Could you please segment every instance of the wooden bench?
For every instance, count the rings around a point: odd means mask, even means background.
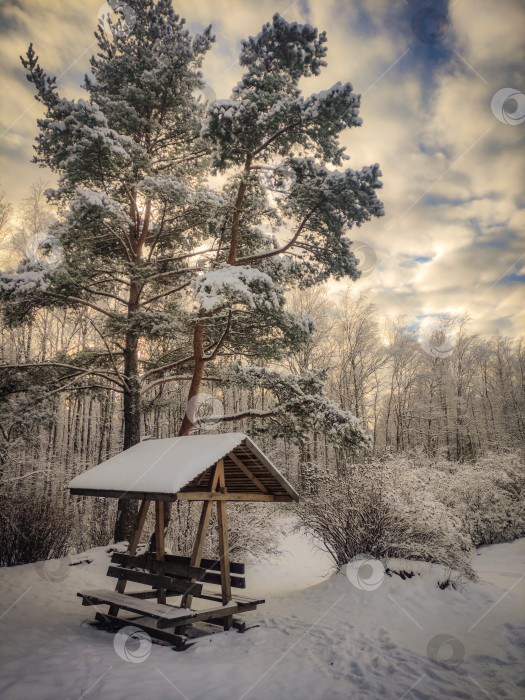
[[[132,624],[146,631],[152,638],[175,644],[176,648],[182,649],[188,646],[185,630],[194,622],[211,621],[222,624],[227,628],[231,625],[243,630],[244,624],[232,618],[234,614],[253,610],[265,601],[232,593],[231,601],[223,605],[220,591],[204,589],[203,583],[221,585],[220,560],[202,559],[199,567],[191,566],[189,557],[165,555],[163,560],[156,559],[154,554],[134,555],[114,552],[107,575],[118,579],[124,586],[127,581],[148,585],[150,589],[127,593],[117,591],[95,590],[80,592],[76,595],[82,598],[83,605],[109,605],[109,613],[98,612],[96,618],[98,622],[113,629]],[[230,581],[233,588],[245,589],[244,564],[230,562]],[[157,597],[159,589],[164,590],[167,597],[182,596],[182,605],[179,606],[147,600]],[[191,609],[186,601],[195,597],[216,602],[220,605],[199,610]],[[118,618],[118,609],[137,614],[138,618]],[[171,627],[173,631],[165,631]]]
[[[157,627],[162,629],[188,622],[203,621],[234,614],[239,611],[239,605],[233,602],[223,606],[198,611],[165,604],[161,604],[145,600],[140,600],[132,596],[104,590],[93,590],[76,594],[83,598],[83,605],[97,605],[101,604],[114,605],[125,610],[155,619]]]

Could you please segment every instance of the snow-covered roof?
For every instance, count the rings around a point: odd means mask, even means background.
[[[138,498],[158,495],[173,496],[177,494],[194,492],[205,493],[210,491],[214,467],[218,460],[224,459],[225,481],[228,494],[266,494],[269,500],[298,500],[298,494],[266,456],[255,445],[247,436],[241,433],[227,433],[215,435],[196,435],[164,439],[146,440],[75,477],[68,486],[73,494]]]

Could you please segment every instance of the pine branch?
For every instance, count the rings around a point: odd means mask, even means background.
[[[5,369],[22,370],[22,369],[54,367],[74,370],[81,374],[85,368],[70,364],[53,362],[45,362],[41,363],[29,363],[10,365],[0,365],[0,371]],[[116,384],[122,388],[123,387],[120,381],[109,375],[94,369],[90,368],[84,372],[93,376],[98,376]]]
[[[258,261],[279,255],[280,255],[286,252],[296,243],[311,217],[319,207],[321,203],[320,202],[313,207],[313,208],[304,218],[293,237],[287,244],[278,249],[263,253],[239,259],[231,264],[238,265],[244,265],[256,263]]]
[[[191,381],[192,377],[190,374],[186,376],[171,376],[157,380],[149,384],[141,390],[141,396],[142,396],[157,386],[161,386],[167,383],[175,381]],[[203,381],[222,381],[222,379],[217,377],[203,377]]]
[[[180,360],[151,370],[142,376],[141,378],[142,382],[150,377],[163,372],[169,371],[176,368],[188,363],[194,359],[193,353],[191,356],[188,356]]]
[[[112,365],[115,372],[119,378],[122,382],[123,387],[129,390],[129,385],[126,379],[120,372],[115,361],[114,356],[104,336],[100,331],[92,319],[88,318],[88,320],[94,329],[102,340],[108,352],[110,359]]]
[[[179,270],[175,270],[157,274],[147,278],[144,282],[150,282],[153,280],[163,279],[172,276],[176,276],[190,272],[200,272],[204,269],[201,266],[196,268],[184,268]]]
[[[104,309],[92,303],[77,297],[75,297],[68,295],[66,296],[51,292],[47,291],[42,292],[46,296],[50,296],[59,299],[63,301],[68,301],[74,304],[79,304],[92,309],[109,317],[111,317],[114,315],[109,311]]]
[[[206,361],[210,361],[214,359],[217,355],[224,343],[229,333],[231,327],[232,311],[231,309],[228,315],[227,325],[221,337],[217,343],[216,346],[210,355],[205,355],[202,359]]]
[[[209,416],[205,418],[200,418],[198,422],[211,422],[240,420],[246,418],[264,418],[278,415],[278,411],[273,410],[249,409],[247,410],[236,414],[232,414],[221,416]]]
[[[128,302],[117,295],[107,292],[90,288],[77,283],[76,286],[81,289],[89,293],[110,298],[122,304],[127,307]]]
[[[192,281],[189,281],[184,284],[178,287],[170,289],[166,291],[155,296],[149,298],[141,302],[140,306],[144,307],[153,302],[161,298],[168,296],[184,289],[190,285]]]
[[[270,137],[259,147],[251,153],[251,157],[254,158],[266,148],[274,141],[289,130],[301,125],[301,121],[299,120],[279,129],[277,132]]]

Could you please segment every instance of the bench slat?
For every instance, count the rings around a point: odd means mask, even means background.
[[[150,554],[135,556],[126,553],[114,552],[111,558],[112,563],[116,563],[120,565],[147,569],[153,573],[162,573],[166,575],[172,575],[187,578],[192,578],[199,579],[205,574],[206,570],[204,567],[194,567],[185,562],[171,561],[169,555],[165,555],[165,561],[158,561],[155,556]]]
[[[221,585],[221,577],[220,573],[214,573],[207,571],[199,580],[205,583],[209,583],[219,585]],[[243,589],[247,586],[246,585],[245,578],[238,576],[230,576],[231,587]]]
[[[182,609],[191,614],[191,618],[188,614],[187,620],[191,622],[204,621],[230,616],[241,611],[241,607],[237,603],[232,601],[230,603],[203,610],[193,611]],[[170,621],[163,619],[158,619],[157,626],[162,629],[170,626]],[[182,616],[177,622],[178,625],[184,623],[185,620]]]
[[[232,594],[232,601],[238,604],[239,606],[252,605],[255,607],[260,604],[264,604],[266,600],[262,599],[256,599],[235,593],[236,594]],[[222,599],[221,594],[209,589],[205,589],[203,588],[201,593],[196,597],[207,600],[216,601],[220,602]]]
[[[198,611],[171,606],[138,599],[127,595],[105,590],[94,590],[76,593],[83,599],[83,605],[114,605],[125,610],[156,619],[158,628],[163,629],[175,625],[180,625],[186,623],[226,617],[240,611],[240,606],[233,601],[225,605]]]
[[[145,590],[129,592],[128,591],[127,595],[140,599],[157,598],[157,591],[154,589],[147,589]],[[170,592],[167,590],[167,596],[170,596]],[[176,593],[177,596],[181,594]]]
[[[126,580],[172,591],[181,594],[189,593],[196,596],[202,589],[202,584],[198,583],[192,583],[188,580],[177,579],[157,574],[146,573],[125,568],[110,566],[107,572],[107,576]]]
[[[208,571],[202,567],[193,567],[184,561],[178,561],[187,558],[170,555],[165,555],[165,561],[158,560],[151,555],[134,556],[122,553],[114,553],[111,559],[113,563],[117,563],[123,566],[135,567],[146,569],[152,573],[158,575],[163,574],[168,577],[172,576],[188,580],[195,579],[200,582],[221,585],[221,578],[220,574],[213,571]],[[231,587],[243,589],[246,588],[245,577],[237,575],[230,575]],[[203,565],[207,562],[215,563],[219,566],[219,562],[214,560],[203,560]],[[242,566],[244,569],[244,564],[235,566]],[[178,587],[173,590],[180,590]]]
[[[200,566],[208,570],[220,572],[220,561],[212,559],[202,558],[200,564]],[[190,565],[190,557],[175,555],[165,555],[166,561]],[[237,562],[230,562],[230,573],[244,575],[245,573],[245,564]]]
[[[177,621],[181,617],[188,612],[175,607],[145,600],[137,599],[117,592],[97,589],[89,591],[76,593],[79,597],[83,598],[83,604],[88,605],[93,605],[104,604],[113,605],[138,614],[154,618],[158,620],[162,618],[169,620]]]

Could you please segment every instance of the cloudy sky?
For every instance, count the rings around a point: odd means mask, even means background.
[[[354,232],[366,272],[355,288],[368,288],[382,314],[405,314],[410,324],[445,314],[471,314],[471,329],[487,335],[499,328],[507,336],[525,332],[524,285],[525,278],[523,145],[525,141],[525,84],[521,70],[524,60],[525,13],[519,0],[302,0],[182,0],[173,4],[195,32],[212,23],[217,40],[204,66],[210,93],[225,99],[242,72],[236,61],[240,39],[257,33],[276,11],[290,21],[307,22],[328,33],[328,66],[319,77],[304,80],[304,93],[316,92],[338,81],[350,81],[362,98],[363,126],[351,130],[342,138],[354,168],[379,161],[383,175],[386,216]],[[16,206],[32,182],[52,175],[30,163],[39,109],[18,58],[32,40],[45,70],[58,76],[60,93],[68,97],[83,96],[79,86],[94,48],[93,33],[102,3],[98,0],[0,0],[0,43],[1,81],[0,148],[2,187]]]

